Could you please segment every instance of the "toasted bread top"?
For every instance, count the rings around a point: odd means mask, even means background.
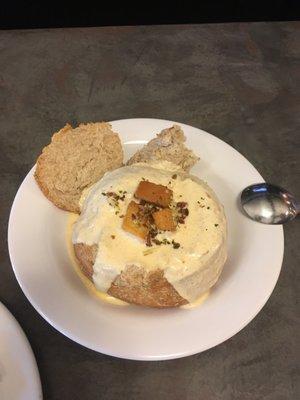
[[[43,149],[42,154],[38,157],[35,175],[36,181],[46,197],[58,207],[68,211],[79,213],[79,200],[83,190],[96,182],[108,171],[122,166],[123,160],[123,152],[120,140],[118,134],[113,132],[109,123],[102,122],[96,123],[80,124],[77,128],[73,128],[68,124],[63,128],[52,136],[51,143]]]
[[[170,128],[162,130],[157,136],[157,137],[149,141],[142,149],[138,151],[128,160],[127,165],[141,162],[162,161],[168,161],[180,167],[185,171],[189,171],[191,168],[199,159],[193,152],[186,147],[184,143],[186,139],[180,126],[175,125]]]

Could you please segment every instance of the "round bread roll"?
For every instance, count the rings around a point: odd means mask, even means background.
[[[82,271],[94,284],[96,289],[127,302],[145,306],[162,308],[167,307],[177,307],[195,301],[206,292],[217,282],[227,257],[226,236],[226,221],[223,208],[213,191],[206,183],[186,173],[177,166],[168,162],[159,162],[150,164],[139,163],[117,169],[108,173],[87,192],[83,194],[81,215],[74,225],[72,243]],[[131,219],[135,220],[138,213],[133,217],[129,210],[144,207],[145,200],[148,205],[155,205],[153,219],[157,225],[159,233],[152,240],[144,231],[144,225],[130,224]],[[153,184],[159,191],[160,207],[155,204],[154,189],[142,194],[140,192]],[[173,227],[168,218],[170,212],[175,223]],[[168,197],[172,193],[172,199],[168,204]]]
[[[117,134],[113,132],[109,123],[102,122],[96,123],[80,124],[75,130],[68,124],[58,132],[53,135],[50,144],[44,148],[38,159],[35,174],[35,178],[40,188],[46,197],[59,208],[76,213],[80,213],[79,204],[79,200],[83,190],[98,181],[106,172],[117,168],[121,166],[123,162],[123,152],[120,140]]]

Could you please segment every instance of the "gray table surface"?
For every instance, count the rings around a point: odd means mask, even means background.
[[[1,239],[0,244],[1,275],[0,280],[0,299],[16,317],[30,340],[39,367],[45,399],[156,399],[289,400],[299,398],[299,263],[299,220],[285,226],[285,254],[281,275],[272,296],[257,317],[237,335],[226,342],[204,353],[182,359],[162,362],[134,362],[98,354],[73,342],[52,328],[32,307],[18,286],[11,267],[7,247],[7,225],[10,208],[18,187],[52,133],[68,122],[72,123],[138,117],[150,117],[174,120],[199,127],[217,136],[237,149],[258,169],[265,179],[285,186],[300,198],[299,158],[300,154],[300,35],[300,24],[296,22],[139,27],[123,27],[18,31],[0,31],[0,141],[1,145],[0,168],[1,177],[0,196]]]

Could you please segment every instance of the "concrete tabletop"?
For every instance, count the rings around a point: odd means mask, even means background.
[[[299,385],[299,264],[299,221],[294,221],[285,226],[285,253],[282,271],[276,287],[265,307],[250,324],[230,340],[204,353],[182,359],[162,362],[133,362],[98,354],[73,342],[52,328],[35,310],[23,294],[13,274],[7,248],[7,225],[10,208],[18,187],[52,134],[67,122],[72,123],[138,117],[150,117],[174,120],[201,128],[217,136],[237,149],[259,170],[266,180],[285,186],[300,198],[299,160],[300,156],[300,24],[296,22],[198,25],[11,31],[0,31],[0,135],[1,151],[0,162],[1,184],[0,299],[18,319],[32,346],[39,367],[45,399],[58,400],[134,399],[178,400],[189,399],[256,400],[291,400],[300,398]]]

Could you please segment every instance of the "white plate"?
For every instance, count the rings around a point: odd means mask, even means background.
[[[93,350],[118,357],[141,360],[159,360],[177,358],[201,352],[226,340],[238,332],[253,319],[267,301],[279,276],[283,255],[283,230],[281,226],[269,226],[250,221],[240,211],[238,205],[238,195],[245,186],[264,180],[261,176],[245,158],[230,146],[212,135],[191,126],[180,124],[187,136],[187,145],[200,155],[201,160],[192,172],[208,182],[224,205],[229,227],[229,257],[220,280],[203,305],[192,310],[175,309],[165,310],[148,309],[135,306],[120,307],[104,303],[90,294],[75,272],[68,256],[65,234],[68,214],[56,208],[44,197],[35,182],[32,169],[23,182],[15,198],[10,215],[8,238],[10,257],[16,277],[24,293],[39,313],[53,326],[69,338]],[[127,157],[162,129],[170,126],[174,122],[154,119],[131,119],[112,122],[113,129],[120,134]]]
[[[42,400],[42,394],[41,385],[37,367],[34,356],[29,343],[25,335],[17,321],[1,302],[0,304],[0,399],[11,400]]]

